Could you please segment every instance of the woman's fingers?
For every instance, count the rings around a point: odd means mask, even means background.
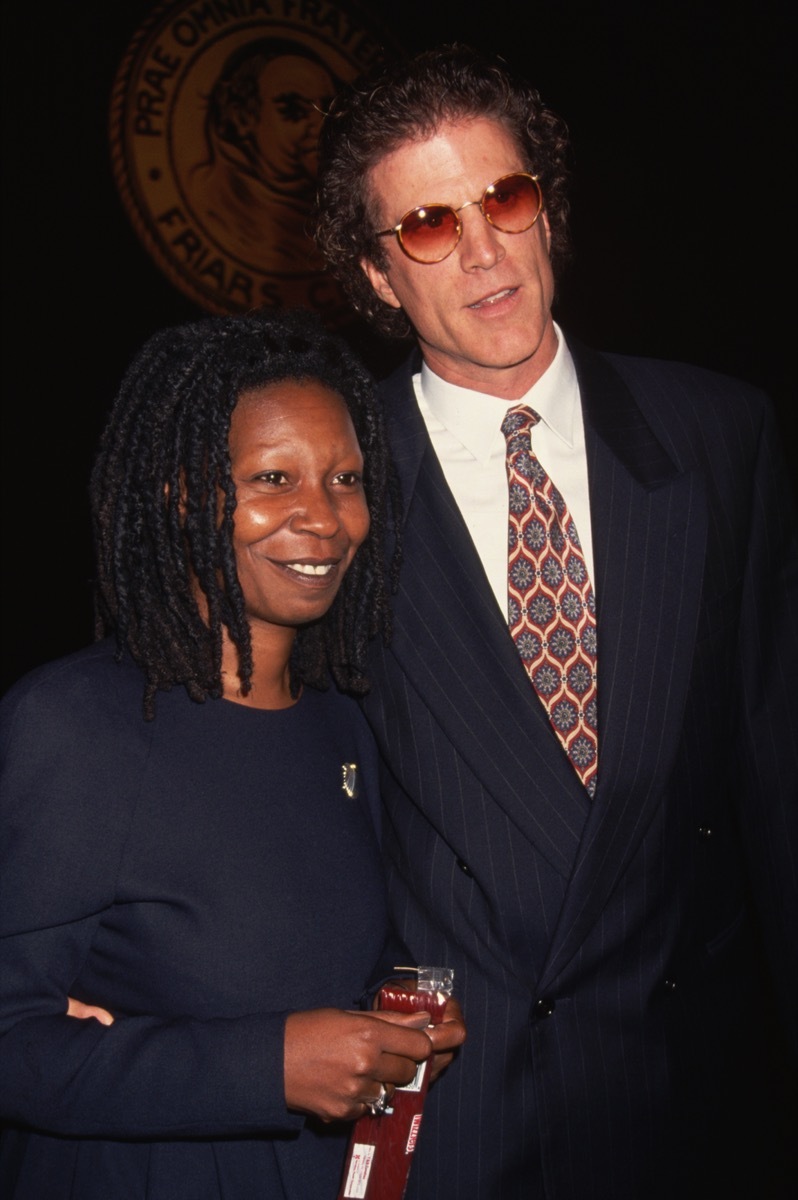
[[[381,1088],[407,1084],[414,1076],[417,1064],[429,1057],[432,1047],[426,1032],[419,1028],[421,1014],[370,1014],[321,1009],[289,1015],[285,1031],[285,1092],[287,1107],[315,1114],[325,1120],[353,1120],[382,1095]]]
[[[433,1054],[430,1071],[430,1079],[432,1083],[452,1061],[458,1047],[466,1040],[466,1028],[461,1008],[455,997],[450,997],[446,1005],[443,1021],[428,1028],[428,1032],[433,1046]]]
[[[68,1002],[67,1015],[79,1019],[83,1019],[94,1018],[104,1025],[109,1026],[114,1023],[114,1018],[110,1012],[98,1006],[87,1005],[68,996]]]

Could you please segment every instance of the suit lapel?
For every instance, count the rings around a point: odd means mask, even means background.
[[[702,585],[707,521],[703,482],[694,472],[680,472],[662,447],[624,381],[602,356],[575,350],[585,421],[597,596],[598,634],[599,783],[542,981],[546,987],[577,951],[643,836],[660,801],[680,733]]]

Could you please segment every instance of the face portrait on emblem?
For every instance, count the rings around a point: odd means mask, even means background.
[[[307,229],[314,198],[319,128],[337,84],[328,68],[308,47],[288,39],[267,38],[246,44],[228,58],[208,97],[205,127],[206,155],[189,174],[189,193],[197,218],[248,266],[267,271],[314,269],[319,266]]]

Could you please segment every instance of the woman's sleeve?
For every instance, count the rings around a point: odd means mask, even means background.
[[[0,721],[1,778],[0,783],[0,1119],[63,1135],[150,1139],[180,1136],[218,1136],[299,1131],[305,1119],[285,1110],[283,1078],[284,1013],[257,1013],[232,1019],[170,1019],[125,1015],[112,1026],[66,1017],[67,997],[90,951],[96,931],[110,908],[135,802],[134,787],[120,793],[120,780],[136,779],[143,749],[122,728],[101,738],[79,691],[64,693],[52,673],[37,684],[18,687],[5,700]],[[113,727],[114,716],[103,713],[102,724]]]

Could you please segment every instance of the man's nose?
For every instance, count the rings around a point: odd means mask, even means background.
[[[492,226],[485,217],[478,202],[468,202],[460,211],[462,230],[459,248],[459,256],[461,265],[464,270],[489,269],[499,263],[504,258],[506,251],[499,231]]]

